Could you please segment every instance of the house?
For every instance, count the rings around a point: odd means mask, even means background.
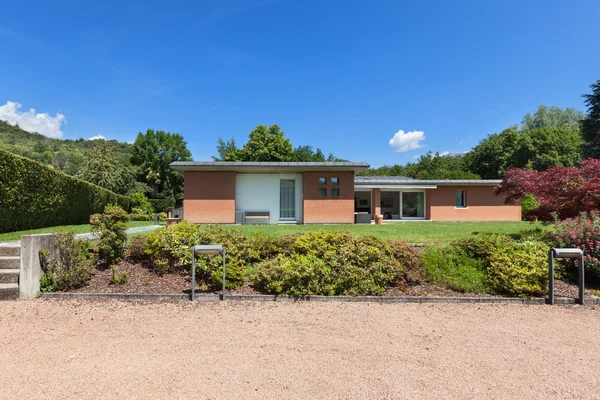
[[[289,223],[320,224],[371,223],[375,215],[382,215],[384,222],[411,220],[452,221],[521,221],[521,205],[506,205],[503,197],[494,195],[494,188],[499,184],[500,180],[421,180],[398,176],[356,176],[357,172],[367,169],[369,165],[363,162],[174,162],[170,166],[184,175],[184,196],[183,219],[193,223],[269,223],[274,224]]]

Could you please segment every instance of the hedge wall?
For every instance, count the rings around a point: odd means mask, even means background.
[[[106,204],[115,203],[128,210],[131,202],[128,197],[116,194],[108,190],[57,171],[48,166],[24,157],[0,150],[0,233],[53,226],[89,223],[90,214],[102,212]]]

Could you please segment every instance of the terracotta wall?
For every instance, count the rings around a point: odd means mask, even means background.
[[[303,221],[305,224],[318,223],[354,223],[354,172],[303,172]],[[332,188],[339,188],[340,192],[340,197],[331,197]],[[319,197],[319,188],[327,189],[327,197]],[[319,185],[319,178],[327,177],[327,185]],[[334,177],[339,178],[339,185],[332,185],[330,179]]]
[[[438,186],[438,189],[431,189],[427,190],[426,198],[427,218],[433,221],[521,221],[521,209],[520,205],[508,205],[504,204],[504,196],[497,196],[493,193],[495,188],[491,186]],[[456,190],[466,190],[466,209],[456,208]]]
[[[184,219],[192,223],[235,223],[235,172],[185,172],[184,177]]]

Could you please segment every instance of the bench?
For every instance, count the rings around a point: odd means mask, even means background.
[[[248,225],[248,220],[252,221],[257,220],[266,220],[266,224],[270,224],[270,212],[268,211],[247,211],[245,212],[244,223]]]

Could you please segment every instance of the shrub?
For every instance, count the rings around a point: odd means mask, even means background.
[[[490,283],[496,292],[519,296],[541,295],[546,293],[548,280],[547,269],[547,245],[541,242],[531,241],[515,242],[503,248],[501,252],[493,254],[489,260],[490,266],[488,272]]]
[[[74,232],[63,232],[54,234],[55,245],[57,250],[56,257],[51,257],[49,252],[41,252],[41,264],[43,273],[40,278],[40,288],[41,292],[48,292],[69,290],[78,288],[83,286],[91,277],[93,269],[93,256],[90,252],[89,241],[82,239],[75,239]]]
[[[90,223],[92,227],[92,233],[98,236],[96,244],[96,251],[99,265],[106,267],[112,265],[123,258],[124,254],[124,249],[127,238],[126,230],[129,219],[127,214],[122,208],[117,205],[107,205],[103,214],[95,214],[90,217]]]
[[[126,247],[126,255],[129,260],[135,263],[140,263],[147,262],[149,258],[148,254],[146,253],[147,241],[147,236],[141,235],[132,237],[131,241]]]
[[[489,261],[492,256],[500,252],[513,241],[509,236],[489,234],[481,234],[459,239],[452,242],[452,245],[462,250],[468,256],[477,260],[481,261],[484,268],[489,268]]]
[[[537,215],[535,215],[535,211],[539,208],[539,203],[533,194],[527,192],[524,196],[521,202],[522,215],[522,219],[524,220],[537,219]]]
[[[422,265],[429,281],[436,284],[441,284],[455,291],[471,293],[491,293],[492,289],[488,281],[488,275],[483,261],[470,256],[462,249],[454,245],[449,245],[442,247],[428,247],[424,249],[422,256]]]
[[[228,288],[234,288],[244,284],[247,264],[253,259],[249,240],[240,232],[211,225],[202,227],[193,225],[184,221],[170,227],[153,231],[148,237],[146,253],[153,257],[162,271],[169,272],[182,272],[191,270],[192,258],[192,247],[196,245],[219,244],[226,248],[227,275],[226,282]],[[196,272],[199,282],[210,283],[219,287],[222,283],[222,260],[220,256],[209,256],[203,255],[198,257],[196,265]]]
[[[397,259],[395,249],[400,254],[410,255],[410,261],[414,259],[407,249],[396,243],[394,247],[390,243],[372,236],[353,238],[348,232],[320,231],[281,238],[283,245],[278,256],[273,260],[263,261],[255,266],[251,278],[257,289],[276,294],[307,295],[311,294],[332,295],[382,295],[388,287],[403,282],[405,268],[401,260]]]
[[[150,219],[149,215],[136,213],[132,213],[128,215],[130,221],[149,221]]]
[[[600,211],[592,211],[585,213],[581,213],[578,217],[558,222],[555,224],[556,230],[554,237],[557,247],[579,248],[584,251],[585,270],[595,277],[600,277]],[[567,265],[574,265],[574,261],[570,261]]]
[[[167,217],[167,213],[165,212],[162,212],[158,213],[158,215],[159,221],[164,222],[165,222]]]
[[[57,171],[48,166],[29,159],[0,150],[0,208],[5,216],[14,216],[7,218],[0,218],[0,233],[62,225],[68,225],[81,224],[87,222],[91,214],[101,212],[107,204],[116,203],[125,209],[129,209],[130,199],[100,187]]]
[[[130,196],[131,200],[131,204],[132,208],[136,208],[140,210],[142,214],[154,214],[154,209],[151,203],[144,193],[135,193]]]
[[[116,266],[112,265],[111,268],[112,277],[111,278],[111,284],[121,285],[126,283],[128,279],[128,272],[124,271],[120,273],[117,270]]]

